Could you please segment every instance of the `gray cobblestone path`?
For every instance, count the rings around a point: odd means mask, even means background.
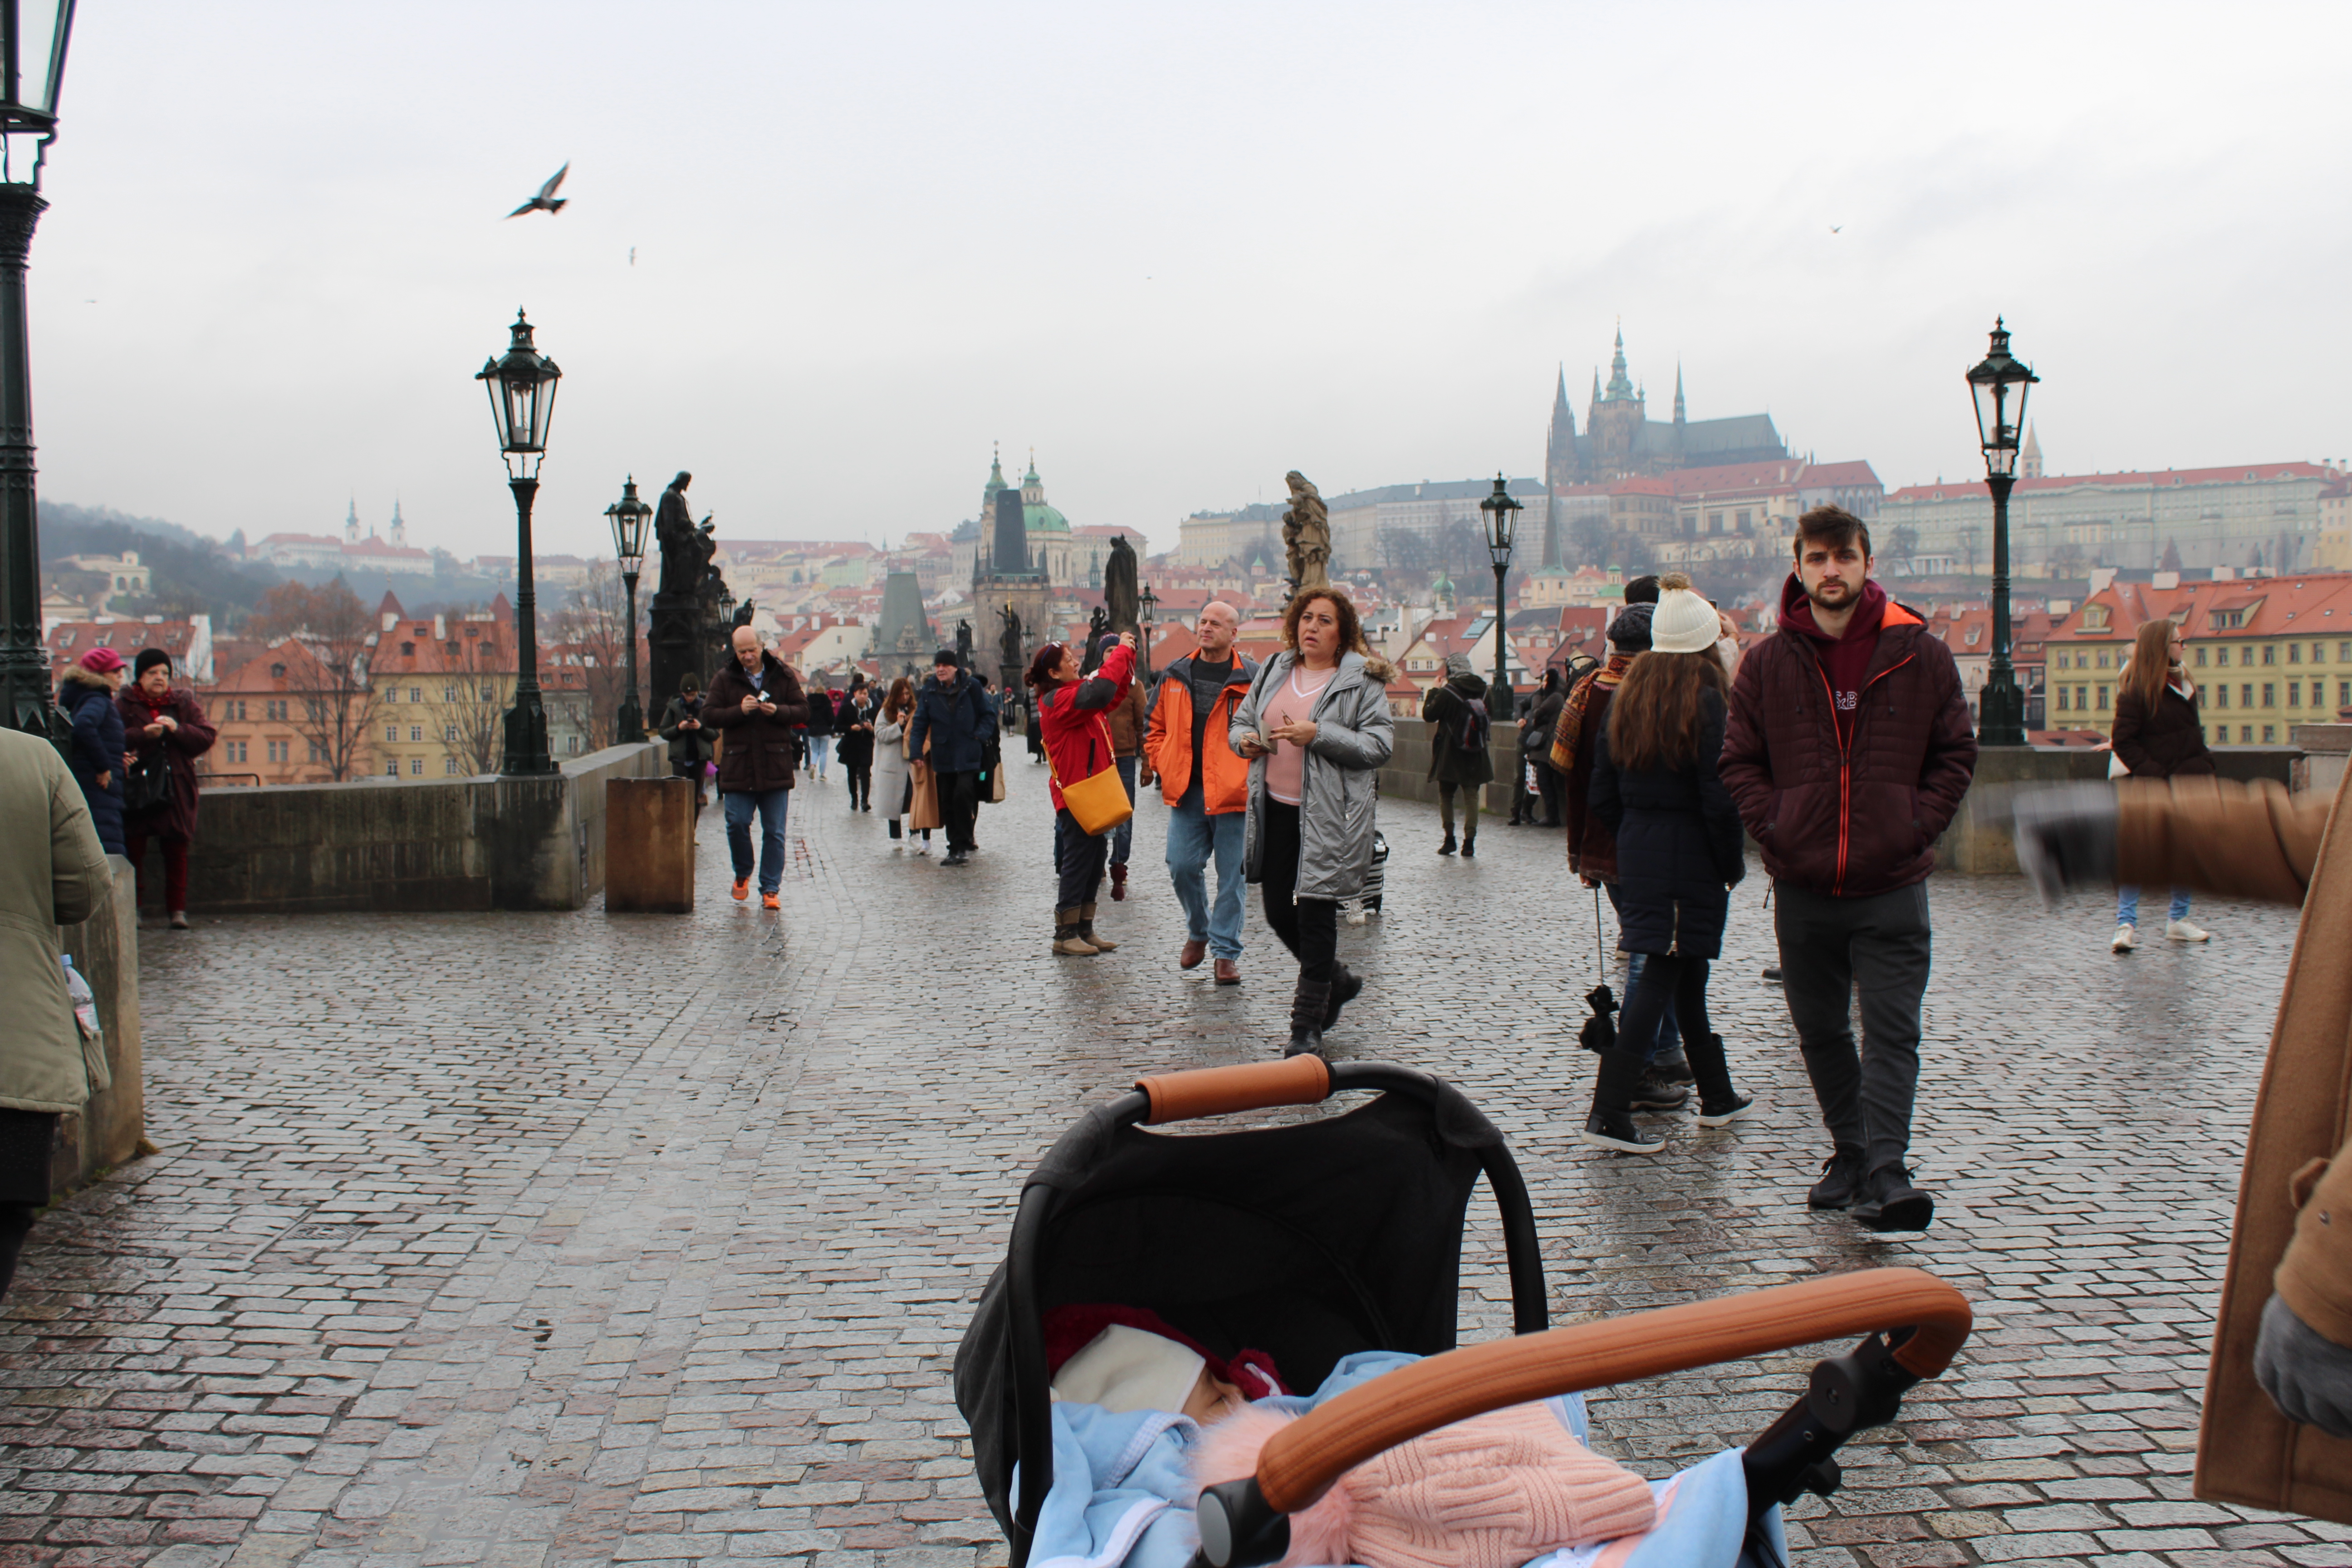
[[[225,920],[144,944],[153,1156],[47,1215],[0,1327],[0,1564],[534,1568],[604,1563],[993,1564],[1004,1555],[973,1486],[947,1371],[971,1301],[1000,1252],[1021,1173],[1081,1106],[1149,1070],[1267,1055],[1287,1007],[1285,968],[1255,911],[1238,992],[1174,969],[1181,925],[1158,858],[1164,813],[1147,801],[1137,831],[1136,896],[1103,910],[1121,952],[1081,963],[1045,958],[1050,895],[1041,773],[1015,764],[1013,801],[983,813],[979,860],[962,874],[887,847],[878,818],[846,815],[838,786],[796,791],[782,916],[727,900],[719,824],[706,819],[704,907],[689,919],[570,915]],[[2248,1106],[2294,924],[2285,912],[2213,907],[2214,944],[2109,959],[2092,904],[2045,919],[2013,881],[1941,879],[1917,1163],[1942,1211],[1925,1238],[1885,1242],[1801,1205],[1821,1142],[1777,991],[1755,980],[1771,948],[1759,880],[1742,886],[1716,993],[1721,1026],[1763,1114],[1643,1163],[1593,1154],[1572,1142],[1589,1072],[1563,1026],[1595,968],[1591,897],[1565,882],[1554,836],[1488,826],[1473,863],[1435,858],[1433,813],[1391,802],[1388,910],[1342,947],[1372,984],[1332,1044],[1454,1075],[1510,1134],[1534,1189],[1557,1316],[1611,1313],[1886,1260],[1922,1264],[1970,1292],[1980,1326],[1951,1377],[1917,1391],[1900,1427],[1849,1449],[1847,1489],[1791,1521],[1806,1565],[2087,1562],[2116,1568],[2352,1562],[2352,1532],[2188,1500],[2197,1399]],[[1810,1356],[1791,1353],[1596,1396],[1601,1441],[1651,1475],[1741,1440],[1794,1396]],[[1497,1233],[1476,1205],[1465,1265],[1465,1338],[1504,1330]]]

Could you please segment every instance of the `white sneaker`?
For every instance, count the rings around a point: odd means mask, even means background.
[[[2168,942],[2190,943],[2210,942],[2210,932],[2186,920],[2171,920],[2167,926],[2165,935]]]
[[[2136,948],[2137,943],[2135,927],[2129,924],[2118,924],[2111,943],[2111,952],[2119,953],[2130,952]]]

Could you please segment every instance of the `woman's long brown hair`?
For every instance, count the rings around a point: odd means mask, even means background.
[[[1606,737],[1612,760],[1619,769],[1629,771],[1676,770],[1693,765],[1698,759],[1703,716],[1703,693],[1710,690],[1727,698],[1727,682],[1714,650],[1685,654],[1644,651],[1633,659],[1609,706]]]
[[[2132,655],[2123,679],[2127,687],[2138,694],[2147,715],[2154,717],[2171,673],[2169,641],[2174,625],[2168,618],[2144,622],[2137,633]]]
[[[886,722],[894,722],[915,705],[912,680],[903,676],[894,681],[883,704],[882,715]]]

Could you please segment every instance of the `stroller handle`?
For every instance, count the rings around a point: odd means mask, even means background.
[[[1284,1059],[1161,1074],[1138,1079],[1134,1087],[1147,1097],[1150,1108],[1141,1121],[1149,1126],[1271,1107],[1316,1104],[1327,1100],[1331,1090],[1331,1070],[1320,1056],[1304,1053]]]
[[[1889,1268],[1855,1272],[1573,1325],[1454,1350],[1394,1371],[1337,1397],[1274,1435],[1261,1451],[1255,1479],[1265,1503],[1280,1514],[1296,1513],[1318,1500],[1349,1469],[1398,1444],[1457,1421],[1507,1406],[1874,1331],[1907,1327],[1912,1331],[1892,1352],[1901,1369],[1921,1379],[1939,1375],[1969,1335],[1973,1313],[1959,1291],[1918,1268]]]

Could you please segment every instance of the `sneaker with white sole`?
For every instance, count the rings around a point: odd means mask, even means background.
[[[2172,920],[2168,922],[2165,933],[2168,942],[2189,943],[2204,942],[2210,941],[2210,932],[2186,920]]]
[[[2137,941],[2135,927],[2129,924],[2118,924],[2111,943],[2111,952],[2118,953],[2127,952],[2137,948]]]

